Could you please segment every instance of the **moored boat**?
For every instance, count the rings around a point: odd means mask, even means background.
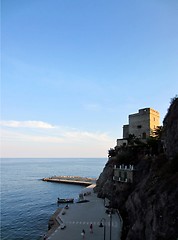
[[[58,198],[57,202],[60,203],[73,203],[74,201],[74,199],[72,198],[68,198],[64,199]]]

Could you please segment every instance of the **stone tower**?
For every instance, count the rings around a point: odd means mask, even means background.
[[[123,126],[123,138],[128,138],[129,134],[133,134],[138,138],[143,140],[148,138],[148,137],[153,135],[153,131],[157,128],[156,127],[160,125],[160,117],[159,112],[151,108],[145,108],[143,109],[139,109],[138,113],[132,114],[129,115],[129,124]]]

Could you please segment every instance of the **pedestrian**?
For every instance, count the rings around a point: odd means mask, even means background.
[[[91,222],[90,227],[90,233],[93,233],[93,226]]]
[[[85,239],[85,230],[83,229],[81,233],[82,237],[82,239]]]
[[[44,234],[43,239],[46,240],[47,240],[47,238],[46,234]]]

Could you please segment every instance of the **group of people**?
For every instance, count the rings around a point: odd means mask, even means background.
[[[81,233],[83,239],[85,239],[85,230],[83,229]],[[93,233],[93,226],[91,222],[90,227],[90,233]]]
[[[82,239],[85,239],[85,230],[83,229],[81,233]],[[91,222],[90,227],[90,233],[93,233],[93,224]],[[47,239],[47,235],[45,234],[44,233],[43,239],[46,240]]]

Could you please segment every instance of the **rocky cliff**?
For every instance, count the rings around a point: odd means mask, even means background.
[[[170,158],[174,157],[178,152],[178,114],[178,98],[174,98],[171,100],[171,104],[167,114],[164,119],[163,123],[164,127],[164,139],[165,143],[166,151],[167,156]]]
[[[109,157],[108,161],[99,178],[95,189],[99,197],[108,197],[111,202],[111,207],[118,208],[123,219],[123,223],[122,240],[178,240],[178,206],[177,202],[178,198],[178,119],[178,99],[176,96],[172,101],[163,123],[164,132],[162,141],[164,144],[165,151],[160,153],[160,152],[155,156],[148,154],[148,150],[146,145],[137,147],[128,147],[121,149],[115,149],[115,154]],[[122,183],[117,181],[113,181],[113,169],[114,165],[118,166],[122,164],[134,164],[135,169],[134,174],[134,183]]]

